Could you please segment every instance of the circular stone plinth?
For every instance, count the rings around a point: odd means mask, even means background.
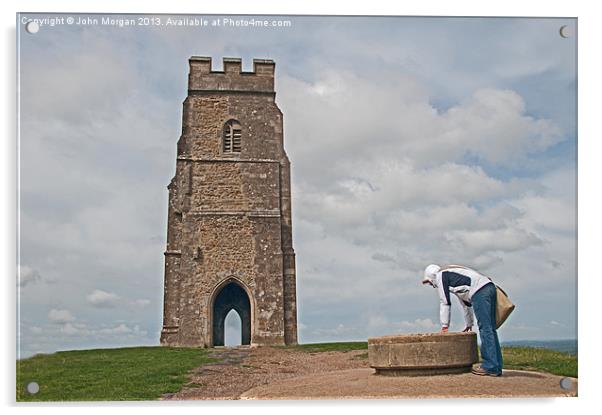
[[[376,374],[392,376],[414,376],[462,373],[470,371],[473,364],[478,361],[477,350],[477,338],[474,332],[468,333],[439,333],[396,335],[368,338],[369,365],[376,370]]]

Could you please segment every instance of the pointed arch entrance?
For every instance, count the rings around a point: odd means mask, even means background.
[[[216,292],[212,306],[212,346],[224,346],[224,341],[225,321],[226,317],[231,310],[235,310],[239,315],[241,322],[241,345],[249,345],[251,338],[251,305],[249,297],[245,289],[238,283],[234,280],[230,280]]]

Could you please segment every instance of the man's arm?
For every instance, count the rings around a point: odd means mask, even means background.
[[[472,306],[467,305],[463,300],[459,300],[463,308],[464,312],[464,316],[466,325],[464,331],[471,331],[474,324],[474,317],[473,313]]]
[[[446,283],[444,276],[444,273],[442,273],[441,278],[438,284],[438,291],[440,299],[440,322],[442,327],[441,331],[446,332],[449,328],[451,313],[451,304],[449,294],[449,288]]]
[[[440,321],[442,329],[442,331],[447,331],[449,327],[450,321],[450,310],[451,308],[449,304],[444,304],[446,303],[441,302],[440,307]]]

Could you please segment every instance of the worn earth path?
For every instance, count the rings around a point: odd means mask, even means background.
[[[458,397],[538,397],[577,396],[577,381],[574,380],[572,390],[565,390],[560,387],[560,376],[526,371],[505,370],[502,377],[495,378],[466,374],[423,377],[389,377],[377,376],[369,366],[366,350],[323,352],[312,353],[294,348],[274,348],[270,347],[252,348],[239,347],[212,350],[211,356],[221,360],[217,362],[203,365],[192,372],[189,383],[180,392],[163,396],[163,400],[236,399],[376,399]]]

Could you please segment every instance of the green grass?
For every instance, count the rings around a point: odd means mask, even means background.
[[[545,372],[563,376],[577,377],[577,357],[569,354],[540,348],[524,347],[513,347],[502,347],[503,356],[505,369],[527,370]],[[344,342],[340,343],[322,343],[298,345],[289,347],[312,353],[335,351],[340,351],[363,350],[367,349],[367,342]],[[368,355],[365,353],[356,357],[360,359],[367,359]]]
[[[512,346],[502,348],[505,369],[516,369],[537,371],[541,371],[563,376],[578,377],[578,360],[576,356],[565,353],[540,348],[524,347],[516,347]]]
[[[153,400],[166,393],[178,392],[188,380],[187,374],[194,368],[214,360],[207,356],[208,350],[193,348],[136,347],[135,348],[103,349],[59,352],[47,355],[40,355],[17,361],[17,401],[42,401]],[[40,387],[38,394],[30,395],[26,389],[27,385],[34,380]]]

